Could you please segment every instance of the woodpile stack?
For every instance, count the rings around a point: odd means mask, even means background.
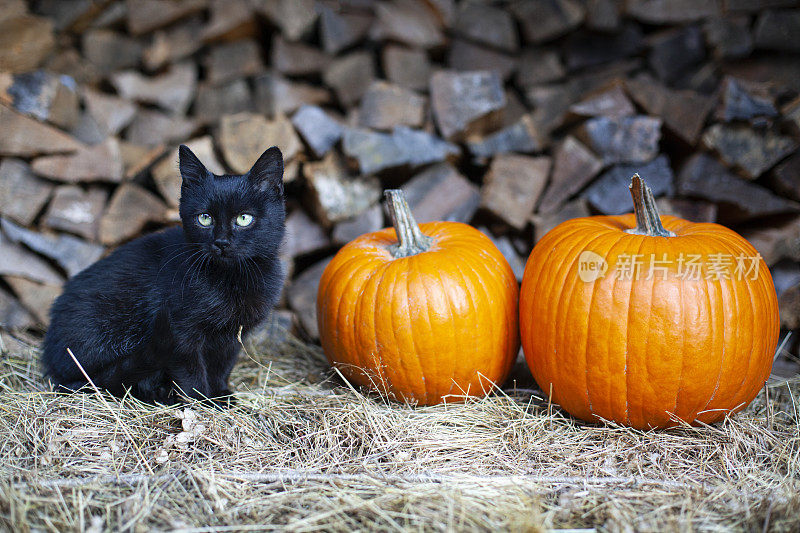
[[[213,172],[244,172],[267,146],[279,145],[287,162],[288,234],[284,255],[290,278],[279,320],[315,338],[314,304],[317,279],[336,247],[387,222],[379,201],[383,187],[402,187],[419,221],[442,219],[473,223],[492,237],[520,276],[530,249],[547,230],[570,217],[631,211],[626,185],[634,171],[648,179],[663,213],[732,226],[751,240],[773,269],[785,330],[800,329],[800,4],[795,0],[537,0],[528,1],[372,0],[0,0],[0,323],[7,329],[40,329],[47,326],[47,308],[65,280],[118,244],[177,221],[180,180],[177,170],[177,144],[186,142]]]

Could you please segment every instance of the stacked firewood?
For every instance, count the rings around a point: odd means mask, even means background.
[[[8,330],[41,330],[48,324],[47,308],[66,280],[118,244],[177,221],[180,182],[176,145],[186,142],[215,173],[244,172],[267,146],[279,145],[287,163],[288,235],[283,254],[290,277],[278,320],[314,339],[316,282],[337,246],[387,224],[380,202],[383,187],[402,187],[419,222],[437,219],[471,222],[492,237],[520,277],[532,245],[550,228],[571,217],[631,211],[627,182],[638,171],[657,194],[662,213],[725,224],[746,235],[770,264],[781,299],[782,327],[800,330],[800,4],[797,0],[497,0],[0,0],[0,324]],[[797,372],[796,360],[785,358],[786,372]]]

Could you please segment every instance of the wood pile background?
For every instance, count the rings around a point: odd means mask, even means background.
[[[288,236],[283,256],[291,277],[276,322],[315,339],[314,303],[317,279],[337,246],[388,223],[379,203],[383,187],[403,187],[419,221],[445,219],[473,223],[492,237],[520,277],[530,248],[548,229],[570,217],[631,211],[627,182],[638,171],[657,193],[662,213],[729,225],[750,239],[771,267],[781,302],[782,328],[794,331],[773,371],[786,377],[800,372],[797,355],[800,321],[800,2],[793,0],[555,0],[507,1],[397,0],[0,0],[0,326],[8,330],[40,332],[47,326],[47,309],[65,280],[119,244],[176,221],[179,190],[176,145],[186,142],[214,172],[245,172],[265,148],[278,144],[287,160]]]

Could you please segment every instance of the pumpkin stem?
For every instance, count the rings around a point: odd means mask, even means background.
[[[646,184],[642,178],[637,173],[632,176],[629,188],[633,199],[634,207],[634,212],[637,224],[636,228],[626,230],[627,233],[642,235],[668,237],[674,237],[675,233],[665,229],[662,224],[654,199],[651,189]]]
[[[414,255],[427,251],[431,246],[433,242],[432,238],[423,234],[417,224],[405,199],[403,191],[399,189],[389,189],[384,192],[387,208],[391,217],[393,226],[396,232],[399,243],[390,247],[390,252],[395,259]]]

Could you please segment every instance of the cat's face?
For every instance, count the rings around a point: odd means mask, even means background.
[[[283,191],[283,162],[281,153],[276,146],[264,152],[248,173],[241,175],[229,175],[217,176],[208,171],[187,146],[182,145],[179,150],[180,168],[182,179],[180,213],[187,241],[198,245],[210,256],[222,263],[235,263],[258,257],[272,257],[276,255],[284,234],[285,209]]]

